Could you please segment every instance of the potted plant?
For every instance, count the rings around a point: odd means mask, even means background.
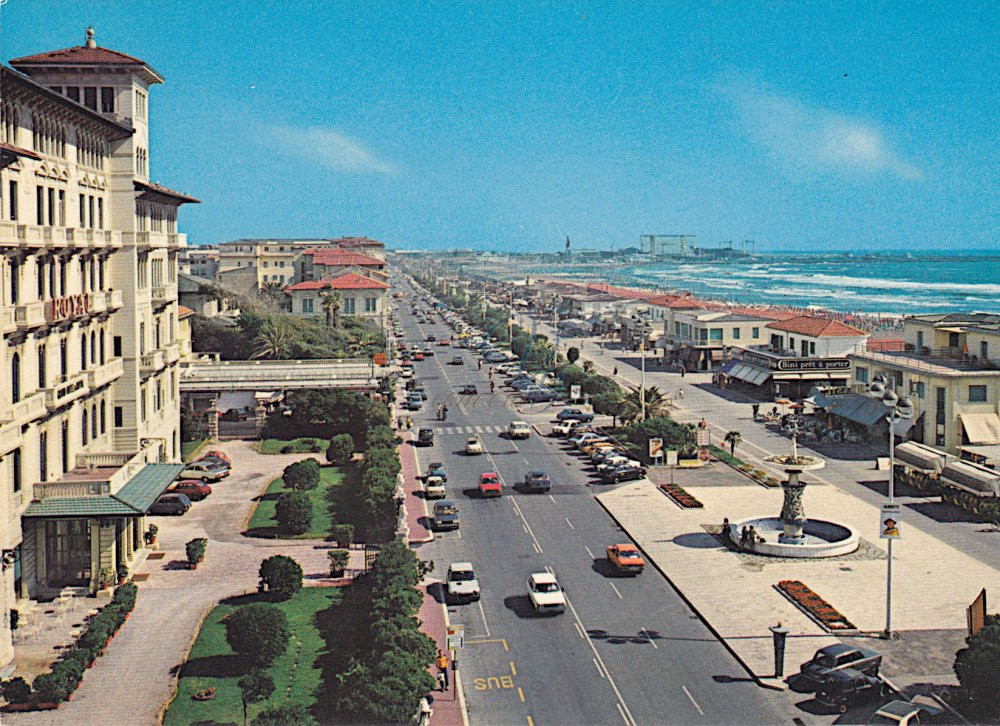
[[[198,563],[203,562],[207,547],[207,538],[195,538],[186,543],[186,553],[190,569],[196,569]]]
[[[349,551],[345,549],[333,549],[328,552],[328,556],[330,561],[330,573],[331,577],[339,578],[343,577],[349,561]]]
[[[118,585],[120,586],[125,584],[128,578],[129,574],[128,567],[124,563],[120,563],[117,568],[117,573]]]
[[[350,524],[336,524],[333,528],[333,536],[338,546],[342,548],[349,548],[353,540],[355,528]]]
[[[149,545],[155,545],[157,538],[158,528],[156,524],[150,524],[148,529],[144,536],[145,542]]]
[[[98,581],[99,589],[104,590],[109,589],[114,582],[115,574],[110,568],[102,568],[99,570]]]

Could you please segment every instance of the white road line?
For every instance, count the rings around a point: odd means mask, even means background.
[[[702,709],[685,686],[682,685],[682,688],[688,697],[699,713],[701,715],[705,715]]]
[[[565,520],[567,524],[570,528],[575,530],[575,526],[572,523],[568,518],[569,517],[564,517]]]
[[[533,542],[532,545],[537,554],[541,554],[542,552],[541,548],[540,547],[537,543],[538,542]]]
[[[616,703],[619,712],[626,724],[630,724],[629,720],[624,711],[620,703]]]
[[[610,585],[616,594],[620,599],[624,599],[621,593],[618,589],[613,582],[609,582]]]
[[[605,675],[600,666],[596,658],[592,659],[592,660],[599,675],[604,679]]]
[[[481,599],[478,602],[478,608],[480,612],[482,618],[485,631],[487,637],[491,637],[491,635]]]
[[[647,638],[648,642],[655,648],[653,649],[658,649],[658,647],[647,629],[643,628],[642,632]]]
[[[526,524],[522,524],[522,527],[525,533],[528,533],[528,529]]]
[[[585,549],[591,559],[596,559],[596,558],[594,554],[590,549],[589,547],[585,546]]]
[[[554,504],[556,503],[555,500],[551,494],[549,494],[547,495],[551,502]]]
[[[585,633],[582,629],[578,623],[574,622],[574,626],[576,629],[578,633],[581,638],[585,638],[586,637]]]
[[[637,726],[637,723],[631,714],[620,691],[614,681],[608,669],[604,666],[603,661],[592,640],[588,638],[586,640],[595,656],[596,660],[601,664],[606,675],[607,679],[615,694],[626,718],[626,723],[630,726]],[[566,601],[573,616],[581,628],[586,631],[571,600],[567,596]]]

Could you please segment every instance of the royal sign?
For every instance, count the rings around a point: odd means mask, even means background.
[[[80,293],[51,300],[49,308],[49,321],[56,321],[79,316],[92,312],[92,299],[90,293]]]

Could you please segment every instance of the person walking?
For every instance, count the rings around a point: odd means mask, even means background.
[[[448,671],[449,659],[447,655],[439,649],[436,659],[436,663],[438,670],[439,681],[443,683],[442,691],[448,690],[449,684],[449,678]]]
[[[490,390],[491,394],[494,393],[495,387],[495,383],[491,378],[490,383]]]
[[[408,416],[406,419],[406,426],[407,430],[411,430],[412,426],[412,421],[411,417]]]
[[[478,369],[481,370],[482,368],[482,359],[478,360]]]
[[[617,376],[618,374],[618,369],[616,365],[613,370],[613,376]]]

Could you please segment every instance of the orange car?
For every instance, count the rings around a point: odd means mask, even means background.
[[[636,546],[631,544],[615,544],[607,547],[607,557],[611,563],[619,572],[636,575],[642,572],[645,566],[645,562]]]

